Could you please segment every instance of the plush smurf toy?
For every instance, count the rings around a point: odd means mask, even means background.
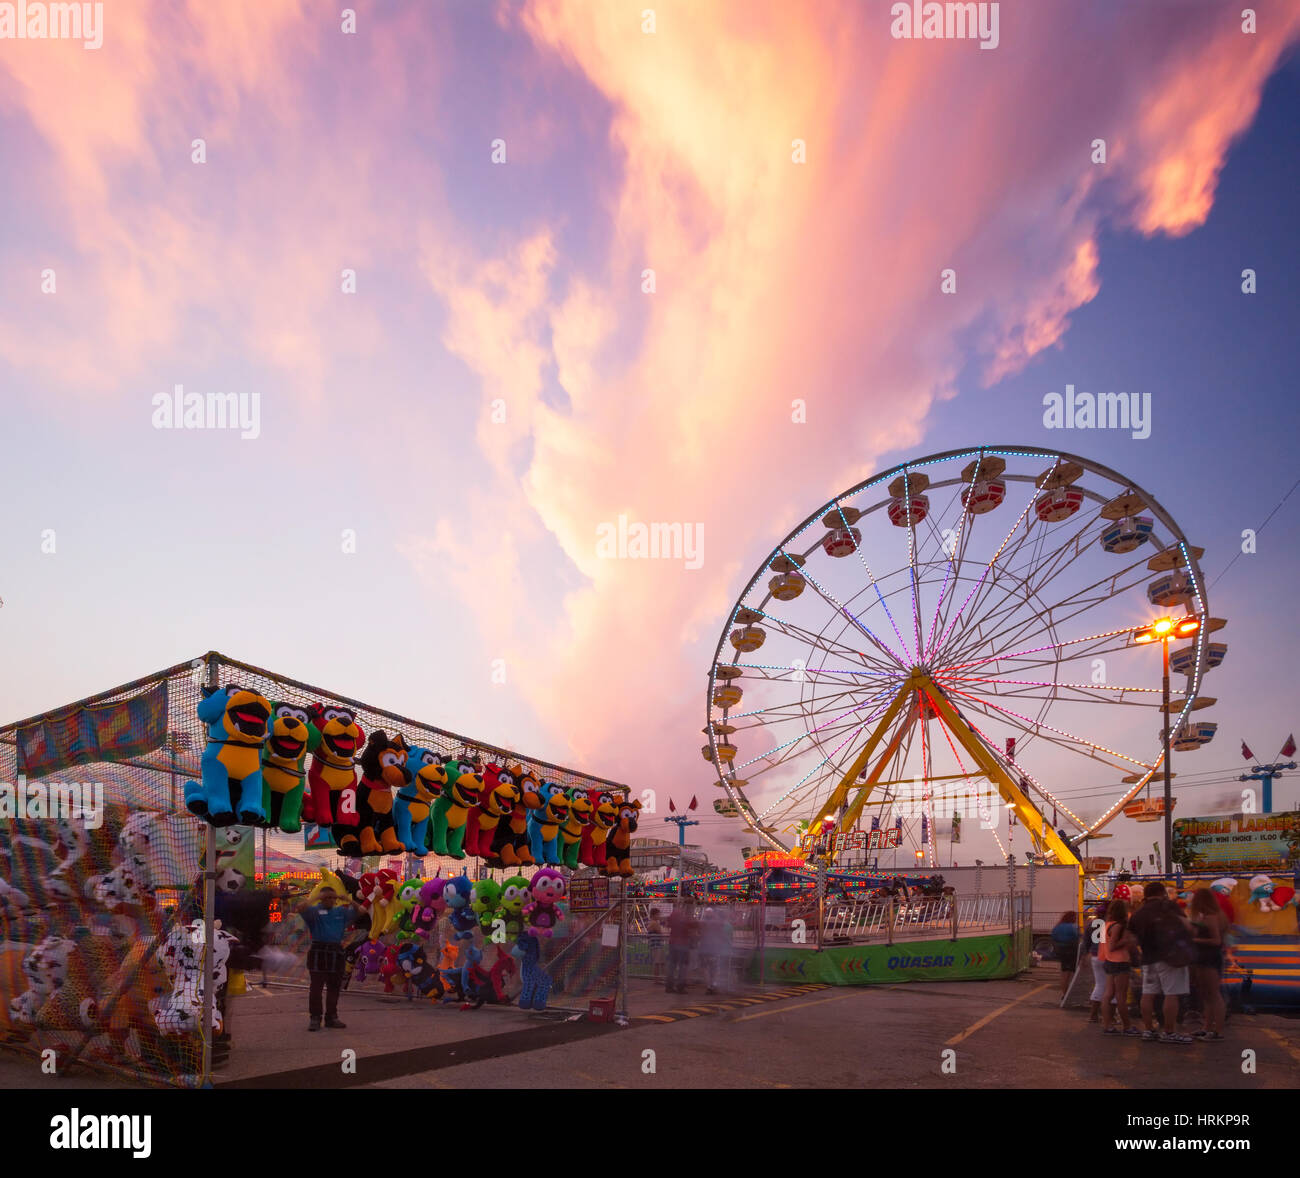
[[[197,709],[198,719],[207,726],[207,743],[200,759],[202,782],[186,781],[184,789],[186,809],[215,826],[260,824],[264,821],[261,752],[268,735],[270,703],[261,693],[231,685],[223,688],[204,687]]]

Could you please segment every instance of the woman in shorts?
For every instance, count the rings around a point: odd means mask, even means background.
[[[1106,988],[1102,1001],[1103,1034],[1137,1036],[1141,1033],[1131,1023],[1128,1002],[1131,968],[1131,950],[1136,947],[1137,939],[1128,929],[1129,906],[1122,900],[1113,900],[1108,910],[1106,924],[1099,952],[1107,978]],[[1119,1015],[1123,1030],[1112,1026],[1115,1012]]]

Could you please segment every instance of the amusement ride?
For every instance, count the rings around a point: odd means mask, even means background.
[[[946,452],[904,462],[835,495],[780,541],[749,579],[724,624],[708,674],[704,756],[716,771],[716,812],[743,820],[760,848],[834,866],[850,850],[894,851],[912,867],[940,866],[938,822],[959,842],[962,821],[990,830],[1004,856],[1023,850],[1039,862],[1079,865],[1085,843],[1121,814],[1142,821],[1161,821],[1168,807],[1158,792],[1169,747],[1187,753],[1213,740],[1216,725],[1202,713],[1216,701],[1202,693],[1205,674],[1222,661],[1227,647],[1214,637],[1225,621],[1210,617],[1199,557],[1172,515],[1131,478],[1085,458],[1039,447],[1004,445]],[[1158,632],[1180,686],[1167,703],[1148,652],[1153,617],[1164,613],[1169,629]],[[996,821],[999,805],[1015,816],[1009,825]]]

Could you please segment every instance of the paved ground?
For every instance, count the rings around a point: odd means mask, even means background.
[[[1225,1043],[1179,1046],[1103,1037],[1082,1011],[1060,1011],[1056,1002],[1057,972],[1043,966],[1014,980],[850,988],[801,987],[711,998],[696,989],[682,998],[640,982],[632,994],[633,1023],[627,1028],[558,1021],[510,1009],[433,1009],[396,999],[345,997],[346,1030],[310,1034],[305,1030],[304,994],[292,991],[240,998],[235,1013],[236,1050],[229,1066],[216,1074],[219,1085],[295,1088],[336,1086],[493,1088],[535,1084],[541,1077],[559,1086],[640,1088],[807,1087],[1143,1088],[1234,1089],[1300,1088],[1300,1028],[1296,1020],[1264,1015],[1231,1019]],[[64,1081],[37,1075],[31,1062],[0,1053],[0,1088],[53,1087]],[[343,1049],[356,1050],[356,1072],[343,1071]],[[1243,1071],[1243,1052],[1253,1052],[1254,1073]],[[68,1079],[69,1086],[90,1086],[84,1075]]]

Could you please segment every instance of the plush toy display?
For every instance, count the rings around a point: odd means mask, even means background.
[[[449,757],[445,765],[448,783],[443,792],[431,808],[432,846],[436,853],[459,859],[465,858],[464,844],[466,833],[466,826],[470,811],[477,803],[483,786],[482,776],[475,772],[471,762]]]
[[[443,894],[449,915],[449,922],[456,935],[456,939],[463,940],[472,939],[474,930],[478,928],[478,917],[469,907],[473,889],[472,885],[467,876],[461,875],[450,880],[444,889]]]
[[[122,908],[153,907],[154,875],[165,839],[160,815],[145,810],[131,814],[118,837],[118,863],[106,875],[89,877],[85,885],[86,894],[99,906],[113,913]]]
[[[322,826],[330,826],[339,854],[349,857],[360,856],[359,817],[357,809],[355,756],[364,739],[364,733],[349,709],[339,706],[316,703],[309,710],[311,722],[321,737],[311,755],[307,778],[307,791],[302,818]]]
[[[507,937],[513,939],[522,934],[525,926],[523,909],[530,899],[528,880],[522,876],[514,876],[503,881],[499,904],[500,915],[505,919]]]
[[[505,990],[505,979],[514,974],[516,967],[510,955],[504,951],[504,946],[497,945],[496,950],[496,960],[490,969],[486,967],[481,953],[469,971],[466,1002],[462,1009],[477,1009],[488,1002],[500,1005],[508,1005],[511,1001]]]
[[[258,692],[231,685],[224,688],[203,687],[197,710],[198,718],[207,727],[207,742],[200,760],[202,782],[186,781],[184,788],[186,809],[215,826],[235,824],[254,825],[264,821],[261,751],[268,734],[270,702]]]
[[[490,863],[504,867],[530,866],[534,861],[530,849],[528,814],[541,806],[536,779],[516,764],[508,768],[515,787],[515,796],[508,814],[498,823],[491,846]]]
[[[284,702],[272,702],[267,742],[262,751],[263,806],[266,824],[288,833],[301,831],[301,820],[304,801],[306,758],[320,740],[319,732],[312,725],[306,708]]]
[[[559,856],[563,865],[571,869],[578,868],[581,846],[592,823],[593,806],[585,791],[575,788],[567,792],[569,803],[569,815],[560,830]]]
[[[399,950],[397,945],[391,945],[386,947],[383,959],[379,967],[379,976],[384,984],[385,993],[393,993],[395,989],[394,983],[396,979],[404,979],[404,971],[399,962]]]
[[[587,792],[592,806],[591,823],[585,828],[579,860],[585,865],[603,869],[606,862],[606,844],[609,833],[618,820],[618,805],[614,794],[608,790],[594,789]]]
[[[109,861],[123,829],[117,808],[106,807],[101,825],[95,830],[88,829],[84,820],[70,815],[60,815],[54,820],[57,837],[53,849],[59,857],[58,863],[43,880],[46,904],[77,904],[93,897],[96,866]],[[0,874],[7,874],[4,864],[0,864]]]
[[[569,800],[559,785],[553,782],[544,782],[537,793],[542,802],[541,808],[528,812],[528,826],[532,859],[539,864],[559,865],[560,861],[558,847],[559,829],[568,818]]]
[[[418,993],[422,997],[432,997],[435,1001],[443,997],[445,991],[437,970],[428,960],[424,948],[416,942],[406,942],[399,947],[397,961],[406,978],[408,999]]]
[[[443,895],[447,881],[440,878],[435,878],[424,883],[420,890],[417,904],[412,917],[412,925],[417,936],[427,938],[435,930],[439,920],[446,909],[447,905]]]
[[[187,925],[176,925],[157,953],[172,982],[171,996],[153,999],[149,1005],[159,1031],[166,1036],[184,1036],[198,1031],[202,1023],[204,975],[205,930],[203,920],[196,920]],[[214,928],[212,959],[214,989],[218,992],[227,980],[227,964],[234,938],[220,927]],[[219,1003],[214,1000],[212,1008],[212,1030],[219,1035],[224,1027]]]
[[[478,803],[471,811],[467,823],[465,848],[468,853],[485,859],[489,864],[500,863],[499,856],[494,857],[494,846],[498,827],[512,812],[518,790],[509,771],[495,764],[487,764],[483,772],[483,784]]]
[[[358,795],[359,835],[362,855],[396,854],[404,850],[396,831],[393,814],[393,793],[411,784],[412,774],[407,765],[409,748],[401,734],[397,734],[390,740],[384,730],[373,730],[360,758],[361,778]]]
[[[527,925],[525,932],[528,937],[551,937],[556,926],[562,921],[564,913],[561,904],[567,892],[567,884],[565,878],[560,872],[550,868],[542,868],[533,875],[529,885],[530,901],[523,906],[523,915]]]
[[[1231,877],[1224,877],[1214,881],[1211,885],[1211,891],[1218,906],[1230,923],[1235,920],[1235,910],[1231,896],[1237,885],[1236,879]]]
[[[464,1001],[464,994],[461,988],[461,971],[459,959],[463,943],[450,937],[443,946],[438,972],[443,992],[442,1001],[447,1002],[454,1000]]]
[[[541,942],[535,937],[526,936],[520,938],[515,951],[520,960],[520,970],[522,985],[518,1001],[519,1010],[546,1010],[547,1000],[552,982],[549,974],[541,964]]]
[[[394,817],[398,840],[409,854],[423,857],[428,849],[430,808],[441,795],[447,783],[446,767],[433,751],[420,747],[411,747],[407,757],[407,767],[412,775],[410,782],[399,790],[393,804]]]
[[[625,801],[619,807],[617,823],[610,833],[606,841],[606,858],[605,873],[610,876],[630,877],[633,873],[631,862],[631,837],[637,828],[639,810],[641,806],[639,801]]]
[[[494,923],[502,915],[500,910],[502,886],[492,879],[478,880],[473,884],[470,903],[471,910],[475,913],[483,936],[487,939],[492,937]]]
[[[386,946],[378,940],[368,938],[354,947],[353,976],[357,982],[363,982],[369,977],[379,977],[387,952]]]
[[[306,900],[309,905],[316,905],[319,901],[321,891],[327,888],[333,891],[340,900],[346,900],[356,889],[347,889],[344,880],[337,874],[323,868],[319,872],[320,877],[313,887]]]
[[[29,988],[11,999],[9,1005],[10,1020],[16,1025],[22,1027],[35,1027],[38,1013],[56,990],[63,985],[67,977],[70,959],[75,944],[69,939],[52,935],[44,938],[22,959],[21,970]]]

